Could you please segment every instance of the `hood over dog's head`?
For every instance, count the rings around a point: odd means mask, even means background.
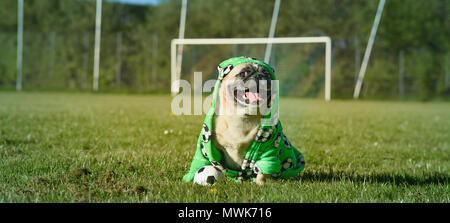
[[[272,67],[265,63],[256,59],[247,57],[238,57],[226,60],[219,65],[219,78],[221,81],[219,91],[218,100],[220,104],[221,114],[234,114],[250,116],[264,116],[269,112],[273,104],[272,102],[273,96],[278,93],[274,88],[274,83],[275,77]]]

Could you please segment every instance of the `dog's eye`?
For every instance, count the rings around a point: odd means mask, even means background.
[[[239,77],[243,77],[247,76],[248,72],[244,71],[240,72],[238,75]]]

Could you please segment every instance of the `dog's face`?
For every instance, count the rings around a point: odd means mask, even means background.
[[[272,85],[270,72],[263,66],[255,63],[245,63],[234,67],[232,71],[226,75],[220,86],[219,93],[222,112],[226,114],[253,115],[261,116],[265,114],[270,110],[271,104]]]

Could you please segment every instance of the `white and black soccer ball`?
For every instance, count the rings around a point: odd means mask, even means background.
[[[273,146],[276,148],[278,148],[281,141],[282,136],[280,132],[279,132],[276,139],[275,140]]]
[[[222,69],[222,67],[221,69],[219,65],[218,69],[220,74],[219,76],[220,81],[221,80],[229,73],[230,73],[233,68],[234,68],[233,65],[229,64],[231,65],[229,65]]]
[[[273,129],[271,128],[269,129],[259,129],[255,138],[255,141],[260,142],[265,142],[269,139],[271,138],[273,131]]]
[[[224,76],[225,76],[230,73],[233,68],[234,68],[233,65],[229,64],[231,65],[229,65],[223,69],[223,72]]]
[[[221,179],[225,177],[224,176],[222,172],[217,168],[213,167],[215,166],[208,165],[208,166],[201,167],[197,172],[194,177],[193,182],[204,186],[213,185],[216,181]]]
[[[287,158],[287,159],[283,161],[282,165],[282,169],[283,171],[286,170],[293,168],[293,162],[292,158]]]
[[[261,171],[261,169],[256,165],[254,165],[252,169],[255,174],[259,174]]]
[[[210,130],[206,124],[203,124],[202,129],[202,141],[205,143],[209,142],[210,139],[212,134]]]

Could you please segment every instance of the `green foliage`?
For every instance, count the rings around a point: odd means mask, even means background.
[[[405,52],[405,72],[407,97],[428,99],[449,96],[450,85],[445,81],[448,75],[448,59],[450,28],[450,7],[446,0],[387,0],[363,87],[362,96],[368,98],[396,98],[398,82],[398,56],[401,50]],[[25,0],[24,71],[24,88],[61,89],[91,89],[94,30],[95,0]],[[170,40],[178,37],[180,9],[181,0],[161,1],[159,5],[139,6],[103,2],[100,80],[100,90],[113,90],[119,88],[116,84],[117,66],[117,32],[123,32],[121,63],[121,89],[139,91],[168,91],[170,84]],[[355,57],[362,57],[379,1],[343,0],[282,0],[275,37],[328,35],[333,39],[332,96],[340,98],[350,97],[353,93],[355,73]],[[248,0],[244,2],[236,0],[227,1],[215,0],[190,0],[188,4],[185,38],[198,38],[267,37],[273,8],[273,1]],[[0,88],[12,88],[15,84],[15,46],[17,18],[17,0],[2,0],[0,4],[0,13],[2,17],[0,24]],[[298,62],[298,67],[281,69],[302,70],[301,77],[291,85],[299,85],[288,95],[322,97],[323,83],[315,72],[323,56],[319,55],[316,64],[310,63],[307,69],[301,68],[312,52],[306,52]],[[224,55],[232,55],[231,49],[216,47],[197,51],[197,55],[185,55],[185,61],[205,70],[212,70]],[[153,37],[158,38],[157,58],[153,59]],[[50,36],[53,31],[56,35],[53,60]],[[249,57],[259,55],[260,50],[254,49]],[[283,55],[272,55],[282,61]],[[420,57],[427,58],[421,62]],[[359,46],[360,52],[356,54]]]

